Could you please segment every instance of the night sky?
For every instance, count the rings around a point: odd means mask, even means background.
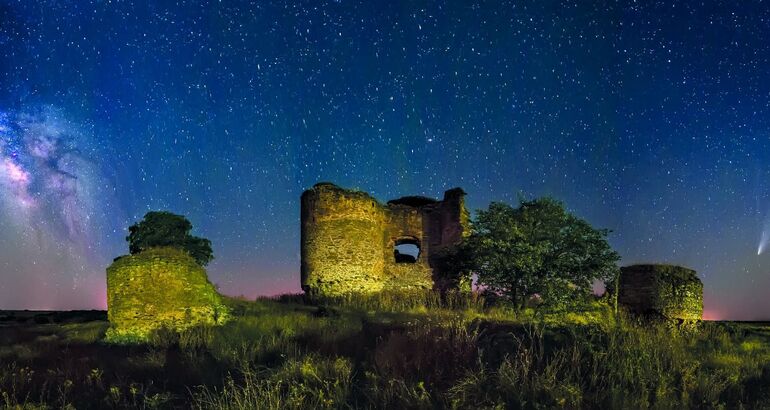
[[[194,234],[212,239],[216,258],[208,274],[225,294],[250,296],[299,291],[299,196],[319,180],[368,191],[382,201],[406,195],[442,196],[444,190],[461,185],[473,210],[499,199],[514,204],[519,196],[553,195],[595,226],[614,230],[609,240],[627,262],[671,262],[695,268],[704,281],[706,318],[770,319],[770,252],[760,253],[770,235],[770,3],[758,1],[724,2],[527,2],[415,1],[197,2],[132,5],[116,1],[0,1],[0,309],[105,308],[105,269],[114,257],[127,253],[126,228],[150,210],[163,209],[186,215],[195,226]]]

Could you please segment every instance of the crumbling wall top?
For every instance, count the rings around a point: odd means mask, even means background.
[[[432,205],[440,202],[435,199],[423,196],[406,196],[397,199],[391,200],[386,203],[389,205],[403,205],[416,208],[421,207],[427,205]]]

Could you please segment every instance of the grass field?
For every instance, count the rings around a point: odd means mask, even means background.
[[[443,299],[432,293],[329,300],[321,308],[303,303],[297,295],[253,301],[231,300],[235,318],[222,328],[198,327],[180,334],[160,330],[147,345],[122,346],[101,342],[108,325],[103,312],[0,312],[0,405],[9,408],[272,408],[740,408],[770,408],[770,325],[759,323],[704,322],[696,325],[678,325],[627,318],[598,301],[570,313],[515,312],[499,307],[486,307],[479,297],[456,296]]]

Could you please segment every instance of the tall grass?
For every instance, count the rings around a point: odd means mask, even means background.
[[[523,311],[514,313],[504,307],[489,307],[475,294],[438,295],[429,291],[405,294],[357,295],[325,300],[320,308],[297,297],[231,301],[235,318],[222,327],[194,327],[178,333],[160,329],[147,346],[118,346],[101,343],[105,322],[31,327],[4,333],[0,345],[0,407],[21,408],[146,408],[163,407],[243,409],[248,408],[734,408],[770,408],[770,332],[767,327],[710,323],[681,325],[616,315],[608,306],[597,304],[572,312]]]
[[[291,359],[275,370],[266,369],[256,371],[249,367],[242,369],[239,376],[240,382],[236,383],[234,377],[230,375],[221,389],[199,388],[194,394],[196,408],[205,409],[277,409],[330,409],[343,407],[349,399],[351,385],[352,365],[350,361],[343,358],[322,358],[311,354],[298,359]]]
[[[335,407],[450,408],[491,407],[527,408],[536,403],[544,407],[668,408],[677,407],[708,408],[765,403],[768,397],[759,386],[766,382],[770,369],[766,365],[770,349],[766,335],[753,335],[719,324],[680,326],[613,315],[612,309],[600,306],[579,313],[541,314],[521,313],[515,320],[499,321],[490,318],[490,310],[481,304],[443,300],[427,294],[408,294],[403,301],[392,295],[355,296],[325,301],[328,308],[342,311],[338,316],[314,318],[320,326],[350,327],[345,334],[359,336],[364,355],[344,351],[358,370],[352,374],[345,395],[336,395]],[[297,380],[279,371],[258,378],[246,372],[240,385],[235,378],[229,379],[227,388],[220,391],[202,388],[196,397],[201,404],[225,405],[228,400],[240,401],[258,388],[258,395],[269,402],[286,406],[291,389],[285,386]],[[286,320],[276,328],[262,328],[263,332],[281,333],[298,343],[286,355],[282,366],[305,357],[308,340],[316,340],[312,344],[335,343],[335,336],[319,341],[324,332],[300,320]],[[354,312],[375,310],[374,318],[390,312],[412,312],[410,316],[392,316],[372,332],[367,317],[362,323],[340,320]],[[438,316],[439,320],[414,320],[425,308],[427,316],[443,310],[471,310],[477,314],[471,319],[463,315]],[[260,326],[243,324],[247,329]]]
[[[416,311],[421,312],[445,309],[452,310],[467,310],[482,311],[484,307],[484,298],[477,293],[465,292],[449,292],[443,293],[431,290],[422,290],[417,289],[406,291],[386,291],[374,293],[351,293],[343,295],[318,298],[315,302],[321,305],[325,305],[356,310],[375,312],[403,312]]]
[[[735,353],[742,344],[715,325],[703,324],[697,329],[681,330],[663,323],[630,321],[607,329],[568,328],[565,339],[561,343],[549,346],[547,332],[552,329],[535,326],[513,337],[509,353],[499,366],[482,365],[470,371],[446,392],[446,405],[457,408],[466,408],[476,405],[495,407],[522,408],[533,402],[545,407],[590,408],[720,408],[768,403],[767,390],[748,387],[769,382],[768,360],[755,361],[751,356],[732,361],[734,366],[712,367],[712,359]],[[765,360],[769,346],[759,349],[754,345],[755,354]],[[705,343],[712,345],[707,349],[692,349]],[[715,336],[721,341],[716,346],[710,341]]]

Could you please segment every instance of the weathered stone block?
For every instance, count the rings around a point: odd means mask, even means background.
[[[464,192],[458,188],[446,192],[443,201],[422,197],[406,197],[391,201],[383,205],[366,193],[344,189],[329,183],[320,183],[303,193],[301,200],[301,248],[302,258],[301,273],[302,287],[309,295],[330,296],[356,292],[368,293],[387,290],[440,288],[443,283],[454,283],[442,280],[441,261],[447,250],[456,245],[467,231],[468,213],[464,205]],[[419,255],[410,258],[395,251],[396,247],[405,244],[416,245],[419,249]]]
[[[703,311],[703,285],[694,270],[678,266],[658,264],[647,264],[643,265],[634,265],[621,268],[618,290],[618,303],[625,306],[634,313],[649,314],[657,314],[670,319],[701,320]]]
[[[118,341],[140,341],[147,340],[151,333],[163,326],[178,331],[200,324],[220,324],[225,322],[229,315],[229,309],[224,305],[222,297],[208,280],[205,270],[185,251],[174,248],[152,248],[137,254],[119,257],[107,270],[108,316],[110,327],[107,334],[107,340]]]

